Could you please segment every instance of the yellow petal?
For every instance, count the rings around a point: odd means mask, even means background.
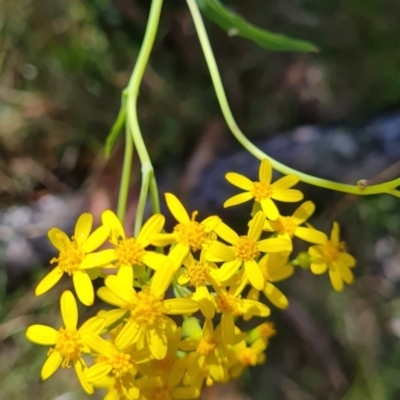
[[[264,212],[268,219],[275,221],[279,216],[279,211],[272,199],[268,198],[265,198],[261,200],[261,205],[263,212]]]
[[[167,259],[162,265],[155,273],[152,278],[151,285],[151,290],[153,294],[160,297],[164,297],[165,293],[167,290],[172,280],[173,276],[175,272],[173,265],[171,261]]]
[[[231,184],[244,190],[249,191],[251,190],[253,186],[253,182],[248,178],[240,174],[232,172],[225,174],[225,177]]]
[[[133,286],[134,280],[134,274],[133,267],[131,266],[122,266],[118,268],[117,275],[116,275],[119,280],[125,282],[127,286]]]
[[[275,189],[287,189],[295,185],[299,182],[299,178],[297,176],[293,175],[288,175],[281,178],[272,184],[274,190]]]
[[[210,294],[206,286],[200,286],[198,287],[197,287],[195,292],[192,298],[198,303],[200,310],[201,311],[205,318],[210,318],[210,319],[214,318],[215,312],[215,308]]]
[[[210,340],[212,339],[214,334],[214,330],[213,323],[211,319],[206,318],[204,322],[202,336],[204,340]]]
[[[146,339],[151,353],[155,359],[160,360],[164,359],[167,353],[167,338],[165,332],[161,329],[149,329],[146,334]]]
[[[224,202],[223,207],[226,208],[238,205],[246,202],[254,198],[254,195],[250,192],[245,192],[233,196],[228,199]]]
[[[219,237],[220,237],[224,240],[232,244],[236,243],[239,239],[239,235],[232,229],[227,225],[222,222],[216,227],[215,231]]]
[[[338,245],[340,242],[340,228],[339,224],[335,221],[332,228],[330,239],[334,245]]]
[[[127,322],[117,336],[115,340],[115,345],[120,349],[125,349],[130,345],[138,341],[143,332],[144,327],[139,325],[138,323],[131,320],[128,320]]]
[[[76,271],[73,275],[73,282],[75,290],[79,299],[84,305],[89,306],[93,304],[94,300],[94,291],[92,282],[88,274],[84,271]]]
[[[265,282],[264,277],[260,268],[257,262],[253,260],[251,261],[246,261],[244,262],[245,270],[247,276],[252,286],[258,290],[262,290],[264,287]]]
[[[159,233],[163,229],[165,222],[165,217],[160,214],[155,214],[148,219],[142,227],[137,237],[137,242],[144,247],[150,244],[150,239],[154,234]]]
[[[87,254],[80,265],[81,270],[82,269],[87,269],[99,267],[101,266],[105,266],[112,263],[112,262],[116,260],[116,253],[114,249],[106,249],[108,250],[103,250],[95,253]]]
[[[312,229],[304,227],[296,227],[294,235],[306,241],[317,244],[321,244],[325,243],[328,239],[326,235],[322,232],[315,229]]]
[[[258,211],[249,223],[249,225],[248,236],[252,239],[256,241],[258,240],[260,236],[263,229],[264,222],[266,218],[265,214],[262,211]]]
[[[183,399],[187,400],[196,399],[200,397],[200,389],[197,387],[174,387],[171,391],[171,395],[173,399],[177,399],[178,400]]]
[[[215,354],[211,353],[207,358],[208,363],[208,367],[211,377],[217,382],[223,382],[224,380],[224,373],[225,375],[224,369],[219,360],[215,355]]]
[[[259,181],[262,183],[270,184],[271,183],[272,175],[272,167],[270,161],[267,159],[263,159],[260,164],[259,171]]]
[[[353,272],[349,269],[349,267],[339,264],[338,267],[342,278],[344,282],[348,284],[352,284],[354,280],[354,276]]]
[[[322,274],[326,272],[328,267],[326,263],[316,263],[314,262],[310,264],[310,269],[312,273],[318,275]]]
[[[340,252],[338,255],[338,262],[349,267],[354,267],[356,263],[356,259],[351,255],[347,253],[343,252]]]
[[[151,251],[146,251],[145,255],[143,257],[143,262],[149,267],[154,270],[158,270],[160,266],[162,266],[165,262],[167,258],[164,254],[158,253]]]
[[[311,201],[307,201],[303,203],[295,210],[295,211],[292,216],[296,224],[296,225],[300,225],[310,218],[310,216],[314,213],[315,209],[315,204]]]
[[[231,248],[224,244],[220,242],[214,241],[208,249],[208,253],[209,253],[213,256],[225,261],[232,261],[236,259],[235,253],[234,252]]]
[[[182,204],[176,196],[171,193],[165,193],[165,197],[167,205],[171,213],[178,222],[181,223],[189,222],[190,220],[189,216],[186,210]]]
[[[85,373],[87,370],[87,368],[83,361],[84,360],[79,360],[75,362],[74,363],[74,368],[78,379],[83,389],[86,393],[90,395],[94,393],[94,389],[92,384],[88,382],[86,378]]]
[[[109,228],[105,226],[101,226],[95,230],[88,238],[84,243],[81,248],[87,253],[88,253],[92,252],[98,248],[102,245],[103,245],[109,236],[110,232]]]
[[[268,270],[269,276],[269,281],[274,282],[276,282],[281,281],[290,277],[294,274],[295,269],[292,265],[286,264],[287,265],[283,265],[279,268],[277,268],[273,270]]]
[[[292,249],[292,243],[290,240],[283,238],[267,238],[269,239],[265,239],[258,242],[258,247],[260,251],[265,252],[273,253],[274,252],[291,251]]]
[[[263,230],[271,232],[277,231],[279,228],[278,222],[276,221],[271,221],[267,220],[264,222],[263,229]]]
[[[119,239],[126,239],[126,237],[124,229],[122,224],[119,220],[117,216],[111,210],[107,210],[102,213],[101,219],[103,224],[103,225],[109,228],[111,233],[111,239],[114,244],[118,243]]]
[[[266,317],[270,315],[270,308],[264,304],[260,302],[248,299],[243,299],[238,308],[243,313],[247,313],[253,315],[253,316]]]
[[[27,339],[32,342],[36,344],[42,345],[46,345],[50,346],[55,344],[57,341],[58,332],[54,328],[42,325],[35,324],[28,327],[26,334]]]
[[[75,226],[74,239],[77,243],[82,244],[85,242],[89,235],[92,228],[93,220],[93,216],[89,213],[83,213],[79,218]]]
[[[56,285],[63,275],[63,271],[57,266],[46,275],[39,283],[35,290],[35,296],[39,296],[51,289],[52,287]]]
[[[123,307],[126,303],[125,301],[121,299],[113,292],[108,288],[106,287],[100,287],[97,292],[97,296],[102,300],[107,303],[117,307]]]
[[[226,345],[230,345],[233,343],[235,334],[235,325],[234,321],[233,316],[232,314],[223,313],[221,317],[221,328],[222,336],[223,340]]]
[[[68,291],[64,291],[61,297],[60,302],[61,313],[63,321],[65,327],[69,329],[76,329],[78,321],[78,311],[77,304],[75,298],[72,293],[73,292],[66,290]]]
[[[61,355],[58,351],[53,351],[48,357],[45,362],[42,368],[41,372],[41,376],[42,380],[48,379],[59,367],[60,366],[63,359]]]
[[[89,382],[94,382],[99,380],[105,377],[112,369],[112,365],[107,362],[98,362],[92,366],[87,370],[85,374],[86,378]]]
[[[83,335],[83,340],[86,345],[96,354],[102,355],[108,358],[112,356],[113,354],[113,345],[97,335],[93,334],[87,334]]]
[[[115,295],[119,298],[126,303],[131,304],[134,302],[136,294],[132,286],[121,280],[116,276],[110,275],[105,280],[105,284],[108,289]]]
[[[165,313],[173,315],[180,315],[193,314],[199,310],[199,305],[193,300],[186,298],[175,298],[173,299],[168,299],[163,301],[163,305],[165,309]]]
[[[60,251],[68,244],[70,243],[70,240],[66,233],[61,230],[58,228],[53,228],[48,231],[48,237],[53,245],[55,247]]]
[[[208,217],[201,222],[201,226],[202,224],[205,228],[206,232],[210,233],[210,232],[215,230],[217,227],[222,221],[220,217],[214,215],[209,217]]]
[[[172,264],[174,271],[177,271],[180,267],[187,257],[190,251],[189,247],[181,243],[177,243],[170,251],[168,255],[168,257],[172,262]]]
[[[296,202],[301,201],[304,197],[303,193],[301,191],[294,189],[275,189],[274,187],[272,198],[279,201],[288,202]]]
[[[243,263],[239,260],[232,260],[234,261],[229,261],[224,263],[220,269],[219,272],[219,280],[223,282],[224,281],[228,280],[230,278],[235,274],[242,264]]]
[[[105,327],[107,322],[106,318],[96,316],[86,320],[78,330],[81,335],[88,334],[93,334],[97,335],[100,334]]]
[[[271,283],[267,282],[266,286],[263,292],[269,301],[270,301],[277,307],[281,309],[285,309],[289,306],[289,302],[287,298],[278,288],[271,284]]]
[[[164,247],[173,243],[177,241],[177,235],[173,233],[159,233],[157,234],[153,234],[150,239],[150,243],[155,246],[158,247]]]
[[[329,270],[329,275],[331,283],[335,291],[339,292],[343,291],[344,285],[343,286],[343,281],[340,273],[338,269],[339,268],[332,269],[331,267]]]

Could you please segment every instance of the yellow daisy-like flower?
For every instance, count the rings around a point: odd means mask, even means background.
[[[239,188],[244,190],[245,192],[234,196],[225,201],[224,206],[225,208],[243,203],[253,199],[261,204],[262,209],[268,218],[275,221],[279,216],[279,211],[273,200],[288,202],[295,202],[303,200],[303,194],[298,189],[289,189],[300,181],[296,175],[288,175],[279,179],[275,182],[271,184],[272,176],[272,167],[269,159],[262,159],[259,170],[259,181],[252,181],[248,178],[240,174],[231,172],[226,174],[226,178],[230,183]]]
[[[27,339],[36,344],[54,347],[49,350],[48,357],[41,370],[41,376],[43,380],[49,378],[59,367],[66,368],[72,363],[78,378],[84,390],[89,394],[93,394],[93,385],[86,380],[84,373],[87,367],[85,362],[82,357],[83,352],[90,353],[89,349],[82,340],[83,335],[88,334],[99,335],[104,328],[106,323],[105,319],[97,317],[90,318],[77,330],[78,316],[78,312],[76,300],[70,291],[64,291],[60,300],[60,305],[63,322],[63,326],[58,331],[51,327],[37,324],[28,327],[26,334]]]
[[[174,217],[178,222],[175,226],[172,233],[168,234],[162,233],[153,235],[151,241],[153,245],[163,247],[175,243],[177,243],[170,252],[169,257],[174,260],[175,266],[178,269],[189,253],[191,251],[195,252],[202,249],[203,245],[208,241],[209,235],[218,225],[221,220],[218,216],[211,216],[200,222],[196,221],[198,211],[193,211],[191,218],[182,204],[177,197],[170,193],[165,194],[167,206]]]
[[[74,236],[70,239],[64,232],[57,228],[53,228],[48,232],[48,236],[51,242],[60,252],[58,257],[53,258],[50,262],[52,264],[57,263],[57,266],[43,278],[36,288],[35,293],[38,296],[43,294],[52,288],[61,278],[65,273],[72,277],[75,290],[80,301],[87,306],[92,305],[94,300],[94,291],[91,279],[87,270],[108,264],[112,261],[113,257],[107,250],[94,253],[91,253],[101,246],[107,239],[110,232],[108,228],[103,226],[99,227],[91,234],[93,219],[92,215],[88,213],[84,213],[79,218],[76,224]]]
[[[225,224],[221,222],[216,229],[216,234],[233,246],[228,246],[215,240],[208,249],[209,253],[218,260],[225,261],[220,269],[219,276],[221,282],[225,281],[232,277],[239,269],[243,265],[246,274],[252,286],[258,290],[262,290],[265,284],[265,280],[261,270],[256,260],[262,252],[279,252],[288,250],[292,250],[292,242],[286,238],[270,238],[262,240],[258,240],[261,234],[265,219],[264,212],[258,211],[249,224],[248,235],[240,236]]]
[[[200,261],[195,260],[192,254],[190,252],[183,264],[185,268],[184,272],[178,277],[178,284],[192,286],[196,289],[191,298],[199,304],[200,310],[205,317],[211,319],[214,317],[215,311],[214,303],[212,295],[210,294],[208,286],[210,285],[215,288],[221,285],[218,280],[219,270],[216,264],[206,260],[206,252],[203,250],[200,257]]]
[[[287,297],[272,283],[284,280],[293,275],[294,271],[294,267],[288,263],[288,253],[273,253],[269,254],[266,254],[258,263],[264,277],[265,283],[262,291],[267,299],[278,308],[285,309],[290,305]],[[247,298],[257,301],[259,300],[260,291],[252,287],[248,293]],[[251,318],[251,316],[247,315],[243,318],[247,320]]]
[[[354,257],[348,253],[346,251],[345,243],[340,241],[340,228],[338,223],[334,222],[330,237],[324,244],[312,246],[309,249],[309,253],[312,261],[310,267],[311,271],[315,274],[323,274],[328,270],[331,283],[334,289],[339,292],[343,290],[344,286],[344,283],[351,284],[354,280],[354,275],[351,269],[356,265],[356,261]]]
[[[195,300],[180,298],[162,300],[171,281],[174,273],[173,265],[167,264],[155,272],[150,285],[137,292],[126,282],[115,276],[108,276],[105,280],[106,287],[99,289],[98,294],[101,299],[120,308],[109,312],[116,321],[128,313],[128,318],[125,324],[115,339],[115,345],[119,348],[125,348],[134,343],[138,343],[139,347],[147,346],[155,359],[163,359],[167,353],[167,336],[176,330],[176,323],[165,314],[178,315],[187,315],[198,311],[199,307]]]
[[[312,228],[300,226],[314,213],[315,209],[314,203],[310,201],[306,201],[296,209],[292,216],[280,216],[274,221],[265,221],[263,229],[266,231],[272,231],[277,233],[279,237],[285,237],[291,240],[295,236],[301,239],[312,243],[319,244],[326,242],[327,236],[322,232]]]
[[[103,225],[110,229],[110,242],[115,246],[114,249],[106,250],[115,261],[106,267],[113,268],[118,268],[117,272],[117,276],[129,283],[129,285],[133,285],[133,280],[134,276],[133,269],[134,265],[142,266],[144,264],[150,266],[158,266],[162,260],[162,255],[145,249],[150,245],[151,238],[154,234],[158,234],[163,228],[166,219],[160,214],[156,214],[149,218],[142,227],[137,238],[127,238],[123,227],[117,216],[111,210],[107,210],[102,213],[102,219]]]

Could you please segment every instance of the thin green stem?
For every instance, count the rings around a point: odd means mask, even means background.
[[[246,150],[260,160],[265,158],[269,159],[274,169],[284,174],[294,174],[298,176],[301,181],[317,186],[338,191],[359,195],[366,195],[382,193],[387,193],[391,190],[400,185],[400,178],[387,182],[375,185],[368,186],[362,185],[350,185],[326,180],[300,172],[281,163],[272,158],[265,153],[248,140],[238,126],[230,109],[229,105],[218,69],[204,24],[202,17],[197,5],[196,0],[186,0],[191,13],[200,42],[209,70],[217,97],[223,114],[227,124],[233,134]]]
[[[131,174],[133,153],[133,149],[134,147],[132,138],[127,125],[126,124],[125,131],[125,147],[123,164],[120,187],[119,192],[117,213],[119,220],[123,223],[125,219],[126,209],[129,191]]]
[[[164,0],[153,0],[151,6],[147,27],[141,48],[126,91],[127,101],[127,123],[135,145],[141,164],[142,182],[135,222],[135,232],[139,232],[143,219],[144,207],[146,202],[149,188],[149,183],[154,180],[155,181],[153,167],[145,144],[143,139],[138,120],[137,109],[137,99],[139,94],[139,90],[155,39],[158,27],[163,1]],[[158,198],[157,185],[151,184],[153,212],[159,212],[159,202],[153,199]]]

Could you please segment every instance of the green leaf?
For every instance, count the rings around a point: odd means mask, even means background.
[[[263,29],[259,28],[248,22],[240,16],[226,9],[222,3],[218,0],[197,0],[198,6],[208,18],[218,25],[223,29],[227,31],[229,36],[240,36],[253,41],[262,47],[275,51],[317,52],[318,48],[310,42],[294,39],[281,34],[276,34]]]
[[[105,153],[107,157],[111,154],[112,149],[113,149],[118,138],[121,132],[125,122],[126,116],[126,104],[125,97],[123,94],[123,96],[120,109],[116,120],[113,125],[111,130],[106,139],[105,148]]]

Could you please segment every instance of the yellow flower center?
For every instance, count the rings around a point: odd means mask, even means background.
[[[148,396],[149,400],[171,400],[170,391],[168,387],[163,387],[161,388],[154,388],[150,397],[149,398]]]
[[[75,272],[78,270],[85,256],[85,252],[81,249],[78,243],[73,240],[69,243],[66,243],[64,248],[60,252],[59,256],[53,258],[50,262],[51,264],[58,263],[59,268],[64,272],[71,276]]]
[[[339,252],[338,248],[330,241],[328,241],[322,245],[322,250],[325,256],[327,261],[330,263],[336,261],[338,256]]]
[[[247,348],[242,350],[241,350],[238,356],[242,364],[246,366],[255,366],[257,363],[257,356],[251,348]]]
[[[259,325],[258,329],[260,337],[263,338],[270,338],[275,335],[276,335],[277,331],[276,331],[273,323],[269,322],[266,322]]]
[[[56,344],[54,348],[49,350],[49,355],[54,351],[58,351],[61,355],[63,359],[61,366],[64,368],[69,367],[70,362],[73,362],[78,360],[84,347],[84,345],[81,339],[79,332],[75,329],[60,328],[58,332]]]
[[[219,311],[219,312],[224,313],[236,314],[238,310],[237,309],[237,305],[238,299],[234,296],[230,294],[225,292],[226,293],[219,293],[215,298],[217,307]]]
[[[177,224],[174,228],[174,232],[178,235],[178,242],[184,245],[190,247],[194,251],[201,249],[207,238],[207,233],[205,227],[201,224],[195,220],[198,213],[198,211],[193,212],[191,221]]]
[[[209,340],[201,339],[198,346],[197,350],[196,350],[199,355],[206,356],[212,353],[216,347],[216,345],[213,341]]]
[[[115,247],[115,249],[117,258],[116,265],[120,267],[121,266],[129,266],[137,264],[141,264],[143,257],[145,253],[145,249],[137,242],[135,238],[130,238],[126,239],[121,239]]]
[[[152,294],[151,290],[148,288],[144,288],[142,291],[136,294],[136,299],[134,304],[130,305],[131,319],[136,322],[140,325],[150,326],[156,324],[159,320],[163,313],[163,307],[162,300],[158,297]]]
[[[273,194],[273,188],[270,184],[259,182],[253,182],[253,186],[251,190],[251,192],[254,196],[255,200],[259,202],[264,199],[269,198],[271,198]]]
[[[191,286],[197,287],[204,286],[206,285],[209,269],[210,267],[204,262],[193,262],[187,269],[185,273],[189,278],[189,282]]]
[[[293,220],[292,217],[288,216],[290,217],[279,217],[277,222],[278,224],[278,233],[281,234],[287,234],[291,237],[293,237],[295,233],[297,226]]]
[[[243,261],[250,261],[257,257],[260,253],[258,247],[258,245],[256,241],[247,236],[240,236],[238,241],[233,247],[235,254],[237,259]]]
[[[109,358],[108,362],[112,367],[112,371],[115,376],[115,377],[119,378],[123,376],[129,372],[130,371],[134,369],[134,365],[131,361],[131,355],[120,352],[116,352],[113,356]]]

